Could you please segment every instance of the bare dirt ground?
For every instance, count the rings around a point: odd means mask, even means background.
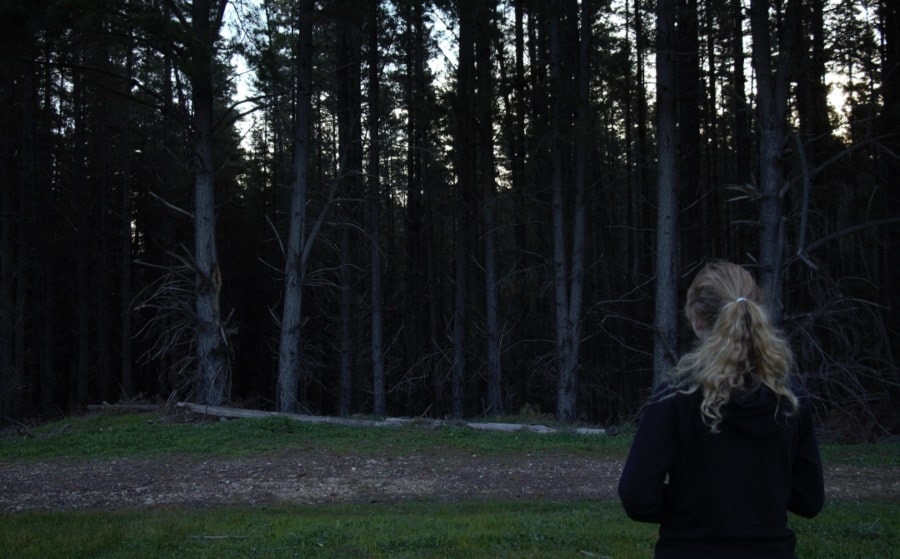
[[[169,506],[205,507],[227,505],[256,505],[290,503],[388,502],[406,500],[458,501],[472,499],[545,500],[616,499],[616,488],[622,465],[620,461],[561,455],[528,455],[513,457],[480,456],[468,454],[407,456],[343,455],[319,452],[306,452],[237,459],[173,457],[161,459],[131,459],[0,463],[0,511],[101,509],[107,510]],[[885,500],[900,503],[900,467],[880,468],[833,466],[826,469],[826,490],[828,498]]]

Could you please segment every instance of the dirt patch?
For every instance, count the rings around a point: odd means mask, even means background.
[[[473,499],[536,500],[617,499],[616,489],[623,462],[568,455],[481,456],[468,454],[392,456],[346,455],[318,452],[296,452],[242,459],[177,457],[158,459],[125,459],[84,461],[16,462],[0,464],[0,511],[150,508],[169,505],[186,506],[255,505],[289,503],[388,502],[403,500],[457,501]],[[874,468],[835,466],[826,469],[826,490],[829,498],[850,499],[874,499],[900,502],[900,468]]]

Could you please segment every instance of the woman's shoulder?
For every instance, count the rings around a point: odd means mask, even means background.
[[[797,406],[794,414],[801,423],[811,424],[813,415],[814,401],[815,397],[807,385],[804,378],[796,374],[791,377],[789,387],[797,402]]]
[[[646,405],[652,405],[660,403],[672,398],[678,393],[671,381],[666,379],[656,384],[653,388],[650,395],[646,401]]]
[[[666,379],[658,384],[652,391],[651,395],[646,402],[646,407],[653,407],[665,409],[685,405],[695,405],[694,401],[702,398],[702,392],[699,387],[677,382],[671,379]]]

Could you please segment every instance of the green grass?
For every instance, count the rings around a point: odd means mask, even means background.
[[[13,559],[148,558],[341,558],[407,558],[480,559],[568,557],[650,558],[657,528],[629,521],[616,502],[579,501],[574,503],[508,502],[424,503],[226,508],[205,510],[175,508],[144,511],[95,512],[31,512],[4,516],[0,525],[0,557]],[[838,503],[830,503],[815,520],[790,519],[799,539],[799,558],[888,558],[900,556],[900,518],[895,505],[883,503]]]
[[[634,429],[625,428],[618,436],[580,435],[564,431],[552,434],[483,432],[460,426],[436,427],[414,423],[401,427],[363,428],[330,424],[309,424],[282,417],[220,421],[174,422],[158,414],[98,413],[58,421],[32,429],[33,436],[8,435],[0,437],[0,459],[32,460],[143,457],[157,457],[176,454],[199,456],[248,456],[280,451],[313,448],[339,453],[375,453],[397,456],[457,451],[493,455],[546,452],[579,455],[596,455],[622,459],[627,455]],[[859,466],[900,466],[900,443],[850,445],[821,445],[825,463]]]
[[[900,558],[900,509],[896,503],[890,503],[829,501],[820,515],[813,519],[804,519],[792,516],[791,524],[798,536],[798,554],[800,558],[831,559],[856,558],[856,559],[881,558],[885,559]]]
[[[900,466],[900,442],[883,442],[881,443],[849,444],[826,444],[821,446],[822,461],[829,464],[837,464],[857,466],[870,466],[877,467]]]
[[[35,511],[0,515],[0,559],[59,558],[309,558],[512,558],[553,557],[650,558],[657,527],[629,521],[616,502],[469,501],[456,503],[424,502],[195,509],[178,507],[117,511]],[[156,414],[92,414],[33,428],[33,436],[7,435],[0,437],[0,460],[152,458],[174,455],[237,457],[306,449],[395,456],[463,452],[491,455],[546,453],[625,458],[634,431],[626,429],[618,436],[482,432],[463,427],[416,425],[374,429],[325,424],[307,424],[280,417],[223,421],[176,422]],[[816,520],[790,519],[799,537],[799,553],[801,558],[900,558],[900,510],[894,502],[829,502]],[[900,444],[822,446],[825,463],[877,466],[900,466]]]
[[[52,423],[32,430],[33,436],[0,436],[0,459],[19,459],[156,457],[175,454],[203,456],[247,456],[284,450],[295,450],[313,447],[338,453],[377,453],[397,456],[422,453],[426,454],[448,450],[487,454],[513,454],[523,452],[547,452],[625,457],[630,443],[630,436],[581,435],[565,432],[549,434],[483,432],[460,426],[435,427],[413,423],[400,427],[365,428],[328,424],[309,424],[282,417],[198,422],[191,423],[163,421],[158,414],[93,414]]]

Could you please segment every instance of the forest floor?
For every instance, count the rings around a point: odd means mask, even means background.
[[[560,501],[582,499],[614,500],[622,464],[621,460],[569,455],[529,454],[514,456],[482,456],[465,453],[426,453],[400,457],[369,453],[334,453],[314,450],[288,453],[283,451],[249,458],[203,458],[180,456],[156,458],[27,461],[0,462],[0,513],[34,510],[113,510],[169,506],[208,507],[232,505],[265,505],[303,503],[389,503],[404,500],[456,501],[486,499]],[[885,501],[900,503],[900,467],[874,467],[835,465],[825,467],[826,492],[828,499]]]
[[[401,457],[370,454],[337,454],[315,451],[280,453],[248,458],[216,458],[177,457],[0,464],[0,512],[34,509],[109,509],[174,505],[202,507],[239,504],[258,505],[282,503],[392,502],[400,500],[459,501],[473,499],[524,499],[571,500],[584,498],[613,499],[622,463],[577,456],[480,456],[465,454],[416,455]]]

